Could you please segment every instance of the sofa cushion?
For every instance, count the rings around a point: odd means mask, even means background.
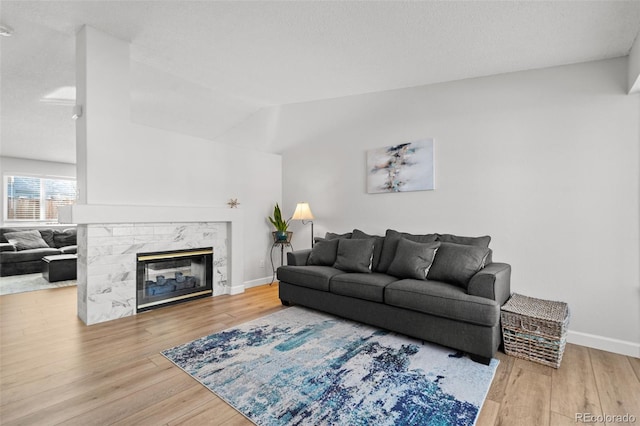
[[[6,243],[8,242],[5,236],[6,233],[19,232],[34,230],[39,231],[41,236],[50,247],[55,247],[54,243],[53,238],[54,229],[48,228],[30,227],[32,228],[26,227],[11,228],[9,227],[0,228],[0,243]]]
[[[14,245],[18,251],[42,248],[50,248],[43,238],[38,230],[27,230],[29,231],[24,231],[5,233],[5,237],[9,243]]]
[[[354,229],[352,235],[352,239],[374,239],[374,249],[372,263],[372,271],[377,270],[379,261],[380,260],[384,242],[384,237],[376,235],[370,235],[358,229]]]
[[[349,239],[352,237],[352,233],[350,232],[342,234],[338,234],[330,232],[326,232],[325,237],[325,239],[329,240],[347,238],[345,239]]]
[[[431,266],[437,250],[440,245],[440,242],[422,243],[418,243],[407,239],[401,238],[398,243],[394,259],[387,270],[387,274],[400,278],[410,278],[426,280],[427,274]]]
[[[397,245],[401,238],[420,243],[426,243],[435,242],[437,239],[437,234],[428,234],[420,235],[405,233],[401,233],[397,231],[389,229],[386,232],[379,263],[378,263],[376,271],[385,273],[395,256]]]
[[[491,240],[491,236],[474,237],[470,237],[458,236],[450,234],[438,234],[437,240],[443,242],[482,247],[488,247]]]
[[[339,239],[319,239],[314,245],[308,258],[307,263],[309,265],[332,266],[336,260]]]
[[[385,274],[375,273],[348,273],[334,276],[331,280],[329,290],[331,293],[383,303],[384,299],[384,289],[386,285],[397,280],[397,278]]]
[[[488,248],[450,243],[441,243],[427,276],[429,280],[441,281],[457,285],[466,290],[469,281],[479,270],[483,268],[487,257],[490,251]]]
[[[325,291],[329,291],[329,281],[334,276],[345,272],[329,266],[290,266],[286,265],[278,268],[277,271],[277,276],[278,280],[303,287]]]
[[[492,300],[477,296],[467,295],[464,290],[454,285],[442,282],[407,279],[388,284],[385,288],[384,300],[386,304],[451,319],[487,326],[498,326],[500,318],[500,307],[498,303]]]
[[[2,252],[0,256],[0,263],[4,264],[13,263],[26,262],[40,260],[45,256],[52,255],[58,255],[61,253],[60,250],[48,247],[46,248],[41,248],[11,252]]]
[[[48,245],[50,247],[55,248],[54,234],[54,230],[52,229],[40,229],[38,230],[41,235],[43,239]]]
[[[333,267],[348,272],[355,272],[370,273],[374,248],[374,239],[339,239],[336,261]]]
[[[56,249],[67,246],[77,245],[77,228],[69,228],[62,231],[55,231],[53,236]]]
[[[0,242],[4,243],[8,243],[8,242],[5,236],[6,233],[17,232],[25,231],[26,230],[31,230],[28,228],[0,228]]]

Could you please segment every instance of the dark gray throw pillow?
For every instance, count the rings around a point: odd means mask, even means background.
[[[371,235],[364,232],[358,229],[354,229],[352,233],[352,239],[374,239],[374,248],[372,264],[372,270],[375,271],[378,269],[378,264],[381,258],[381,254],[383,249],[384,237],[376,235]]]
[[[419,235],[399,232],[394,230],[388,229],[385,234],[384,243],[382,248],[379,262],[378,262],[376,271],[386,273],[388,268],[393,260],[394,259],[398,243],[402,237],[415,242],[424,243],[436,242],[437,238],[437,234],[429,234]]]
[[[350,232],[342,234],[338,234],[330,232],[326,232],[325,237],[325,239],[329,240],[338,239],[348,239],[352,237],[352,233]]]
[[[48,245],[49,247],[54,248],[55,248],[54,234],[54,230],[52,229],[40,229],[38,230],[41,235],[43,239]]]
[[[332,266],[336,260],[338,244],[340,240],[336,239],[329,240],[325,239],[319,239],[314,245],[307,261],[307,265]]]
[[[28,231],[12,232],[4,234],[7,241],[15,246],[18,251],[31,249],[44,248],[49,248],[49,246],[44,240],[41,235],[39,231],[35,230],[30,230]]]
[[[440,244],[439,242],[423,243],[419,243],[403,238],[398,241],[395,255],[391,264],[387,270],[387,274],[400,278],[411,278],[415,279],[426,280],[428,273]]]
[[[458,236],[450,234],[438,234],[438,241],[443,242],[474,246],[483,247],[488,247],[491,240],[491,236],[472,237]]]
[[[77,228],[69,228],[62,231],[55,231],[53,236],[56,248],[60,248],[73,245],[77,245]]]
[[[339,239],[336,260],[334,267],[341,270],[349,272],[355,272],[370,273],[374,248],[374,239]]]
[[[479,270],[483,268],[490,249],[485,247],[481,247],[442,242],[441,243],[427,276],[428,280],[434,280],[446,282],[460,286],[466,290],[470,280]]]

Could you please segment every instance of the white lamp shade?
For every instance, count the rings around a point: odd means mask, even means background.
[[[298,203],[296,207],[295,211],[291,219],[294,220],[313,220],[314,217],[307,202]]]

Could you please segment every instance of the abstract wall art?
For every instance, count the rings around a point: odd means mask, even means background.
[[[367,151],[367,193],[377,193],[402,192],[431,190],[435,189],[434,182],[434,139],[430,138],[417,141],[404,143]]]

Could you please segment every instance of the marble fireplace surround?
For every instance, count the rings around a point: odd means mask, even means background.
[[[239,209],[207,207],[123,206],[109,205],[87,205],[68,206],[60,209],[59,218],[60,223],[76,224],[78,229],[78,291],[77,302],[78,316],[85,324],[90,325],[136,314],[136,253],[204,247],[214,247],[214,259],[213,296],[224,294],[235,294],[244,292],[242,254],[242,215]]]

